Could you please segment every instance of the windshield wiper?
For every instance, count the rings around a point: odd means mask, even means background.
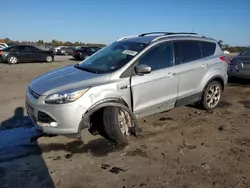
[[[80,67],[78,62],[76,65],[74,65],[75,68],[85,71],[97,74],[99,73],[96,71],[94,71],[85,67]]]

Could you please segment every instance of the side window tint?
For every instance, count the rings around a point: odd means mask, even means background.
[[[34,50],[34,48],[29,46],[25,46],[22,50],[22,51],[29,52],[33,52]]]
[[[11,52],[16,52],[20,51],[20,48],[22,47],[12,47],[8,50]]]
[[[201,51],[199,44],[197,41],[193,41],[189,40],[191,41],[179,41],[177,42],[179,46],[179,50],[181,58],[181,63],[185,63],[197,60],[201,58],[202,58]]]
[[[173,44],[170,42],[166,43],[163,43],[156,46],[151,49],[144,54],[139,60],[139,64],[143,64],[147,65],[151,67],[152,71],[161,69],[173,66],[174,59],[173,56]]]
[[[216,47],[216,44],[212,42],[200,41],[200,45],[201,43],[203,57],[207,57],[213,55],[215,51]]]

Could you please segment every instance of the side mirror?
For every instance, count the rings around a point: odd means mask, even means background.
[[[151,67],[147,65],[143,64],[139,65],[138,64],[135,68],[136,75],[137,74],[147,74],[151,73]]]

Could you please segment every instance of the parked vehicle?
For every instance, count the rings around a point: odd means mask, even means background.
[[[245,50],[240,53],[230,61],[228,69],[228,76],[231,77],[245,78],[250,79],[250,48]]]
[[[73,55],[74,51],[74,47],[68,46],[61,46],[54,48],[54,51],[55,55]]]
[[[7,47],[9,46],[5,43],[0,43],[0,49],[2,49]]]
[[[85,46],[78,48],[74,51],[73,58],[75,58],[77,60],[83,60],[87,58],[95,53],[101,49],[100,47],[94,47],[96,46],[88,47]]]
[[[52,51],[50,51],[42,50],[38,48],[31,45],[14,45],[10,46],[0,50],[0,60],[4,62],[8,62],[10,64],[16,64],[19,62],[26,62],[45,61],[50,63],[51,62],[54,60],[54,56]]]
[[[26,102],[27,111],[37,129],[49,134],[56,135],[79,136],[82,129],[88,128],[89,132],[94,135],[99,134],[115,143],[128,143],[131,135],[136,135],[141,129],[137,122],[138,118],[165,111],[181,106],[195,103],[199,103],[204,109],[211,110],[215,109],[219,104],[223,90],[228,78],[227,73],[227,60],[217,41],[208,37],[193,33],[179,33],[157,32],[155,33],[146,33],[135,36],[124,37],[105,47],[80,63],[75,65],[64,67],[41,76],[31,82],[28,88]]]

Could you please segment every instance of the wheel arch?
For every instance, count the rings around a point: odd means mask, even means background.
[[[120,98],[108,98],[99,101],[94,104],[83,114],[82,119],[82,120],[79,127],[80,131],[85,128],[89,128],[89,130],[92,128],[91,119],[92,116],[100,110],[106,107],[111,107],[109,106],[117,107],[121,108],[127,112],[128,112],[132,119],[134,123],[136,131],[137,133],[138,129],[137,119],[129,107],[129,106],[124,99]]]
[[[207,86],[213,81],[217,81],[221,84],[222,88],[222,92],[224,90],[225,86],[224,80],[222,76],[216,75],[218,76],[214,76],[209,79],[206,83],[206,84],[203,88],[202,93],[206,90]]]

